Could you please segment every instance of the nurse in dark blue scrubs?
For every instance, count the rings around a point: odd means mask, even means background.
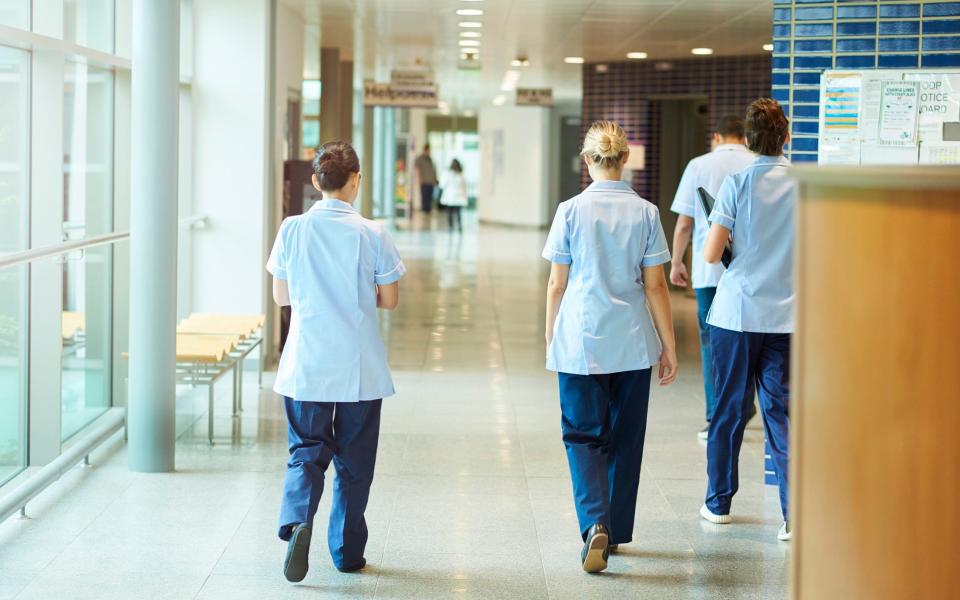
[[[395,393],[385,349],[378,330],[377,308],[392,309],[398,305],[398,283],[406,269],[385,226],[362,217],[353,206],[360,186],[359,160],[352,147],[343,141],[325,144],[315,157],[313,183],[324,197],[306,213],[283,221],[266,268],[274,276],[274,297],[278,304],[292,306],[290,330],[278,369],[274,390],[285,398],[290,453],[284,486],[278,536],[289,543],[283,571],[288,581],[300,581],[306,576],[313,521],[324,486],[324,474],[332,461],[336,472],[327,538],[334,566],[345,573],[360,570],[365,566],[364,550],[368,535],[364,515],[374,474],[382,399]]]
[[[570,468],[580,533],[585,543],[580,556],[583,569],[591,573],[605,570],[610,549],[632,540],[649,398],[652,365],[659,363],[659,383],[666,386],[676,378],[677,364],[673,324],[663,265],[671,260],[657,207],[636,194],[627,182],[620,181],[630,152],[624,132],[617,124],[606,121],[593,124],[586,137],[582,153],[593,182],[582,194],[560,204],[542,256],[552,263],[547,295],[546,335],[548,347],[547,369],[558,372],[563,436]]]

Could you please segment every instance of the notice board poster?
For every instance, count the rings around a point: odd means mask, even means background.
[[[882,84],[881,99],[880,126],[878,138],[880,144],[888,146],[908,147],[917,146],[919,107],[919,85],[915,82],[901,82],[889,81]]]
[[[913,70],[874,70],[826,71],[821,78],[819,124],[819,164],[887,164],[892,165],[913,164],[960,165],[960,70]]]
[[[860,164],[860,132],[862,75],[857,72],[834,72],[824,76],[821,82],[821,95],[823,107],[820,113],[820,141],[819,146],[820,164]]]

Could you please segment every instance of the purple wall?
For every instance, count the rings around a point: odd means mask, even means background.
[[[665,61],[634,61],[607,63],[607,72],[598,72],[595,64],[585,64],[583,71],[583,102],[582,107],[584,134],[592,121],[603,119],[614,120],[624,128],[631,143],[640,143],[646,146],[646,170],[635,173],[633,187],[643,197],[657,204],[659,193],[658,185],[659,159],[657,146],[660,134],[657,106],[650,98],[672,95],[702,95],[708,98],[709,122],[712,126],[716,119],[728,113],[743,114],[751,100],[771,95],[771,56],[766,54],[756,56],[695,58]],[[589,181],[585,168],[581,174],[584,187]],[[709,141],[704,140],[704,152],[709,149]]]

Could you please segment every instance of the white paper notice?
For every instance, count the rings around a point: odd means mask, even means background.
[[[941,142],[943,143],[921,143],[919,160],[921,164],[938,165],[955,165],[960,164],[960,143]]]
[[[860,164],[860,133],[862,74],[854,72],[829,72],[824,75],[821,85],[822,110],[820,115],[818,164],[839,164],[856,165]]]
[[[861,111],[861,123],[860,132],[861,140],[866,142],[878,140],[881,108],[882,87],[885,82],[892,81],[902,81],[902,71],[868,71],[863,73]]]
[[[883,83],[882,90],[880,113],[879,142],[883,145],[907,147],[916,146],[917,141],[919,106],[919,84],[915,82],[897,82],[889,81]]]

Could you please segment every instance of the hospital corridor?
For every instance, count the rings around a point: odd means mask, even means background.
[[[546,264],[539,256],[544,234],[479,226],[471,214],[463,236],[441,230],[401,230],[395,236],[409,272],[403,281],[401,307],[381,323],[398,394],[385,401],[376,470],[367,516],[370,533],[366,574],[340,574],[331,567],[323,543],[312,546],[311,574],[301,587],[292,588],[277,575],[285,548],[274,539],[287,445],[283,405],[270,389],[270,372],[258,394],[254,373],[248,373],[242,418],[233,420],[225,403],[215,425],[217,445],[208,446],[205,418],[177,441],[177,472],[156,477],[128,472],[121,439],[92,453],[93,468],[69,472],[30,507],[31,521],[7,521],[0,529],[3,592],[23,590],[17,598],[535,598],[610,598],[636,595],[655,598],[783,598],[789,549],[770,535],[780,522],[775,488],[763,485],[763,429],[757,418],[749,425],[741,458],[742,486],[737,498],[739,512],[751,515],[734,530],[695,519],[702,503],[705,442],[696,437],[703,413],[694,301],[678,293],[675,298],[681,353],[680,382],[652,392],[634,541],[611,561],[607,580],[587,580],[579,570],[577,528],[563,446],[555,375],[544,371],[543,310]],[[322,499],[316,522],[326,522],[330,495]]]

